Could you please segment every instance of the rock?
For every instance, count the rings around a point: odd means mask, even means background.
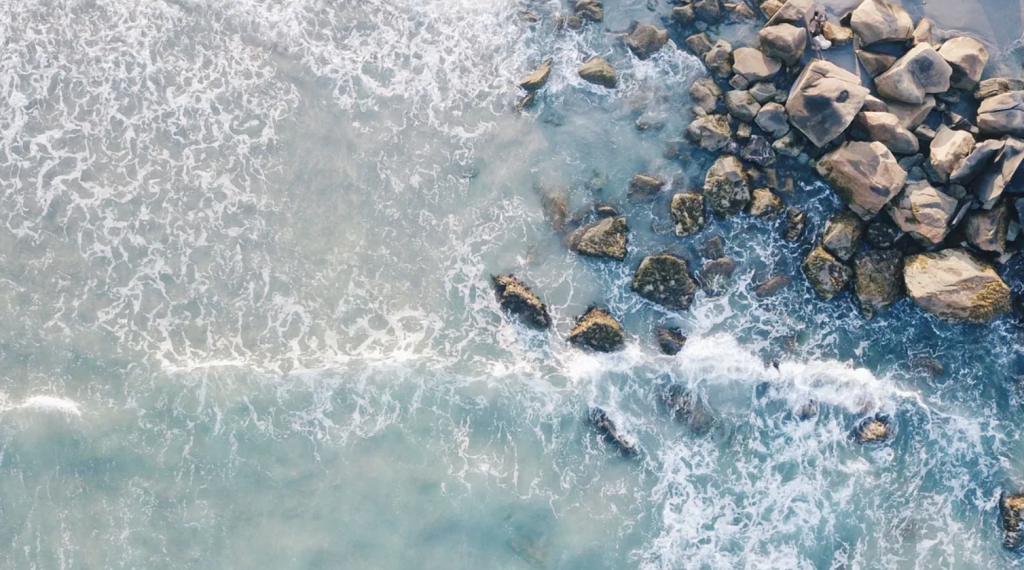
[[[705,55],[704,58],[705,63],[712,72],[714,74],[719,77],[726,77],[732,74],[733,68],[731,63],[732,51],[732,46],[726,41],[719,39]]]
[[[722,217],[730,217],[742,211],[750,199],[750,191],[749,184],[740,161],[734,156],[723,156],[718,158],[708,171],[705,178],[704,194],[708,207],[714,215]]]
[[[793,158],[799,156],[803,149],[803,138],[796,130],[791,130],[773,143],[773,149],[779,154]]]
[[[709,24],[717,23],[721,18],[722,12],[719,0],[695,0],[693,4],[696,16],[700,20]]]
[[[897,58],[892,55],[864,50],[856,50],[856,54],[867,72],[871,77],[875,77],[883,73],[893,66]]]
[[[713,415],[708,407],[699,396],[695,395],[679,384],[672,384],[663,395],[663,399],[668,409],[678,421],[686,423],[695,434],[704,434],[708,432],[714,423]]]
[[[1007,78],[992,78],[981,81],[975,91],[974,96],[979,101],[995,96],[1015,91],[1020,91],[1024,90],[1024,81]]]
[[[705,57],[707,53],[712,50],[713,46],[709,38],[706,33],[697,33],[686,38],[685,42],[688,48],[696,55],[701,58]]]
[[[775,295],[784,288],[790,285],[791,280],[788,276],[782,275],[774,275],[762,283],[756,286],[754,292],[758,298],[767,298]]]
[[[627,252],[627,233],[628,229],[625,216],[615,216],[602,219],[575,230],[568,238],[569,248],[577,254],[592,257],[616,259],[620,261],[625,259]]]
[[[944,368],[942,364],[933,358],[923,355],[914,355],[908,362],[910,368],[916,372],[925,373],[934,378],[941,376],[944,372]]]
[[[750,87],[749,91],[751,95],[758,103],[763,105],[773,100],[778,90],[771,82],[760,82]]]
[[[773,219],[781,213],[785,208],[781,199],[767,188],[759,188],[754,190],[751,202],[748,208],[748,213],[756,217],[768,219]]]
[[[826,301],[830,300],[845,287],[852,277],[852,270],[826,251],[819,245],[814,248],[802,264],[802,270],[818,297]]]
[[[788,66],[793,66],[801,60],[807,43],[808,36],[806,30],[788,23],[783,23],[778,25],[763,28],[759,33],[761,47],[766,55],[781,61]]]
[[[938,176],[940,182],[947,182],[950,176],[972,151],[974,147],[974,139],[969,132],[954,130],[942,125],[936,133],[935,137],[930,146],[930,163],[933,169]]]
[[[672,11],[672,17],[675,22],[684,26],[688,26],[694,23],[696,19],[695,11],[691,3],[686,5],[674,7]]]
[[[982,203],[982,208],[991,208],[998,200],[1014,176],[1024,157],[1024,142],[1015,138],[1005,137],[1003,141],[1003,147],[993,160],[993,164],[975,182],[973,186],[975,195]]]
[[[644,200],[653,198],[659,194],[666,184],[665,181],[653,175],[647,174],[636,174],[630,184],[627,194],[628,198],[634,200]]]
[[[721,258],[709,260],[705,262],[700,275],[703,290],[710,295],[717,295],[723,293],[727,286],[728,281],[736,270],[737,266],[734,260],[727,257],[721,257]]]
[[[929,44],[933,44],[932,29],[932,22],[926,18],[922,18],[915,28],[912,37],[912,44],[915,45],[923,43]]]
[[[543,87],[546,83],[550,75],[553,58],[548,58],[542,63],[540,67],[525,78],[518,85],[528,91],[536,91]]]
[[[665,355],[675,355],[680,352],[687,340],[679,328],[663,328],[656,329],[656,335],[660,349]]]
[[[783,235],[785,240],[793,242],[798,241],[801,237],[806,227],[807,221],[807,214],[798,208],[794,207],[789,207],[786,212],[787,224]]]
[[[615,88],[617,84],[617,77],[614,69],[605,59],[598,57],[594,57],[579,67],[578,72],[579,76],[587,82],[608,88]]]
[[[705,225],[704,202],[704,196],[698,193],[687,192],[675,194],[672,199],[670,206],[670,211],[675,223],[675,232],[677,236],[683,237],[691,235],[702,229]]]
[[[731,141],[732,131],[726,116],[722,115],[709,115],[697,119],[689,124],[686,131],[687,138],[702,149],[716,151],[724,147]]]
[[[957,201],[953,198],[931,186],[927,181],[908,183],[903,191],[890,205],[889,214],[898,227],[924,246],[935,246],[942,242],[950,230],[949,223],[956,211]]]
[[[861,110],[863,112],[880,112],[889,113],[888,105],[880,99],[874,96],[869,94],[866,98]]]
[[[1008,230],[1010,218],[1008,210],[1005,203],[1001,203],[989,210],[980,209],[974,210],[967,214],[964,224],[964,232],[969,244],[980,251],[1001,254],[1006,252]]]
[[[956,184],[969,184],[991,164],[1005,146],[1005,141],[992,139],[975,144],[971,152],[949,176],[949,182]]]
[[[752,129],[750,125],[745,123],[740,123],[737,127],[735,137],[739,140],[749,140],[752,135]]]
[[[641,60],[645,60],[661,49],[667,44],[669,38],[668,31],[649,24],[638,24],[633,29],[625,38],[625,43],[634,54]]]
[[[892,152],[898,154],[916,154],[920,148],[920,144],[916,136],[901,125],[899,119],[893,114],[885,112],[862,112],[857,115],[857,124],[866,131],[870,140],[881,142]]]
[[[897,101],[887,101],[886,105],[889,112],[897,116],[900,120],[902,126],[909,130],[914,130],[919,126],[927,119],[928,115],[936,106],[935,98],[930,95],[926,97],[924,102],[920,104],[913,104]]]
[[[706,259],[717,259],[726,256],[725,248],[723,239],[719,236],[713,236],[715,237],[708,238],[701,247],[701,255]]]
[[[869,45],[877,42],[905,40],[913,38],[914,25],[910,16],[903,8],[881,0],[865,0],[851,13],[850,26],[854,32],[860,39],[862,45]]]
[[[491,276],[495,288],[497,300],[502,309],[508,313],[517,317],[524,324],[531,328],[539,330],[545,330],[551,327],[551,320],[546,305],[524,284],[513,275]]]
[[[814,60],[804,70],[793,85],[785,107],[792,125],[801,132],[818,147],[822,147],[840,135],[850,125],[861,108],[868,94],[868,90],[861,85],[858,77],[824,60]]]
[[[729,114],[742,122],[749,123],[753,121],[761,107],[748,91],[730,91],[725,94],[725,104]]]
[[[617,445],[620,451],[628,455],[635,455],[639,453],[638,443],[636,438],[620,430],[616,424],[611,418],[606,411],[598,407],[592,407],[589,413],[589,419],[594,425],[608,440]]]
[[[904,277],[907,292],[916,305],[925,311],[945,320],[982,323],[1010,311],[1010,290],[992,266],[978,259],[965,250],[957,248],[910,256],[905,260]]]
[[[801,21],[814,4],[814,0],[788,0],[782,6],[769,20],[766,26],[773,26],[785,23],[795,23]]]
[[[755,135],[750,137],[749,141],[743,148],[741,152],[741,158],[749,162],[762,166],[767,166],[775,162],[775,153],[772,148],[770,143],[763,137]]]
[[[555,232],[560,234],[566,230],[568,218],[568,209],[566,196],[563,192],[546,190],[542,192],[541,199],[542,210],[545,217]]]
[[[822,28],[822,35],[835,46],[841,46],[846,45],[852,42],[854,38],[854,33],[850,28],[834,25],[829,22],[825,22]]]
[[[878,249],[886,249],[892,247],[902,235],[901,230],[890,220],[881,218],[868,224],[866,232],[866,241],[872,247]]]
[[[781,68],[781,62],[764,54],[760,51],[752,48],[742,47],[733,51],[733,62],[732,66],[733,72],[744,77],[751,82],[767,80],[774,76]]]
[[[759,5],[762,11],[766,18],[771,19],[783,6],[782,0],[767,0]]]
[[[517,101],[515,108],[517,112],[522,112],[526,109],[532,107],[536,100],[536,92],[534,91],[529,92]]]
[[[867,319],[871,319],[877,314],[885,310],[901,298],[903,294],[903,258],[901,252],[891,249],[868,251],[857,255],[854,262],[854,289],[863,316]]]
[[[887,416],[877,415],[863,420],[853,429],[853,436],[856,441],[861,444],[882,443],[892,438],[892,422]]]
[[[724,4],[725,9],[729,15],[729,19],[734,22],[757,21],[758,17],[745,1],[741,0],[734,3]]]
[[[817,170],[832,186],[835,191],[849,206],[855,212],[866,220],[876,215],[902,188],[907,176],[906,172],[900,167],[891,153],[881,142],[845,142],[841,147],[822,158],[818,163]]]
[[[625,333],[620,324],[603,309],[592,306],[577,321],[577,325],[569,332],[568,341],[579,348],[587,349],[598,352],[612,352],[621,348],[625,341]]]
[[[1000,512],[1004,533],[1003,546],[1008,549],[1018,549],[1024,542],[1024,508],[1024,494],[1009,495],[1003,494],[1000,498]]]
[[[939,55],[951,66],[953,73],[951,80],[951,85],[959,89],[972,90],[978,85],[983,71],[989,59],[989,55],[985,47],[978,41],[973,38],[965,36],[961,36],[947,40],[938,50]]]
[[[574,10],[580,18],[592,21],[603,21],[603,3],[597,0],[578,0],[574,6]]]
[[[977,124],[981,132],[989,135],[998,136],[1008,134],[1019,137],[1024,137],[1024,91],[1013,91],[987,98],[982,101],[978,109]]]
[[[713,113],[717,106],[718,101],[722,96],[722,92],[714,80],[708,77],[702,77],[694,82],[689,89],[689,93],[696,107],[703,109],[708,114]]]
[[[688,273],[685,260],[669,254],[659,254],[646,257],[642,260],[632,280],[631,289],[643,298],[671,309],[686,310],[691,305],[697,290],[697,285]]]
[[[746,171],[749,184],[753,188],[766,188],[774,190],[778,188],[778,183],[777,172],[772,168],[749,167]]]
[[[833,215],[826,225],[822,235],[821,246],[828,252],[843,261],[848,261],[856,253],[858,244],[865,227],[864,222],[855,214],[848,210],[842,210]]]
[[[949,64],[940,56],[930,44],[919,44],[894,63],[890,69],[875,78],[876,89],[884,97],[913,104],[923,104],[927,95],[947,91],[950,87],[950,81],[953,71]]]
[[[936,135],[935,131],[926,125],[921,125],[914,129],[914,134],[918,139],[920,143],[931,143],[934,139]]]
[[[729,85],[735,90],[746,90],[750,85],[750,81],[741,75],[735,75],[729,79]]]
[[[777,139],[782,137],[789,133],[790,129],[788,118],[785,108],[780,103],[770,102],[762,106],[754,120],[757,125],[768,134]]]

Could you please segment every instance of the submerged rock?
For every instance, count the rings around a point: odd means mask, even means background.
[[[519,86],[528,91],[535,91],[543,87],[546,83],[550,75],[553,58],[547,58],[538,69],[533,72],[521,81],[520,80]]]
[[[621,348],[625,341],[625,332],[619,323],[606,311],[597,307],[590,307],[587,312],[578,319],[576,326],[569,332],[568,341],[575,346],[581,348],[599,352],[612,352]]]
[[[613,258],[620,261],[626,258],[627,252],[627,236],[628,228],[625,216],[614,216],[599,220],[578,229],[571,234],[568,239],[569,248],[577,254],[593,257]]]
[[[593,57],[577,69],[579,76],[587,82],[608,88],[615,88],[617,84],[617,79],[615,70],[607,61],[599,57]]]
[[[592,21],[603,21],[603,2],[596,0],[578,0],[574,6],[574,10],[580,18]]]
[[[942,242],[950,230],[949,223],[956,211],[957,200],[931,186],[926,180],[908,184],[896,199],[890,205],[889,213],[897,226],[924,246],[935,246]]]
[[[1018,549],[1024,542],[1024,494],[1015,494],[1009,495],[1003,494],[1000,499],[1000,511],[1004,533],[1003,546],[1008,549]]]
[[[798,241],[802,236],[807,224],[807,214],[802,210],[792,206],[787,209],[786,216],[787,223],[783,235],[785,240],[793,242]]]
[[[982,323],[1010,311],[1010,291],[993,267],[975,257],[965,250],[958,248],[910,256],[905,260],[904,275],[908,296],[923,310],[945,320]]]
[[[814,60],[804,70],[793,85],[785,107],[792,125],[799,130],[818,147],[822,147],[843,133],[852,122],[864,103],[869,90],[861,85],[859,77],[829,62],[822,60]]]
[[[702,194],[690,192],[674,194],[670,206],[670,212],[675,223],[675,232],[677,236],[683,237],[691,235],[702,229],[705,225],[704,198]]]
[[[594,407],[590,409],[589,418],[594,425],[608,440],[617,445],[620,451],[628,455],[636,455],[639,451],[639,447],[636,438],[622,431],[612,419],[606,411],[599,407]]]
[[[912,39],[914,31],[914,24],[908,12],[901,7],[882,0],[865,0],[851,14],[850,25],[854,32],[860,39],[863,46],[885,41],[895,41]]]
[[[763,28],[759,33],[760,44],[765,53],[770,57],[780,60],[788,66],[793,66],[801,60],[807,43],[808,35],[804,28],[800,28],[788,23],[783,23],[778,25]]]
[[[524,284],[513,275],[508,275],[492,276],[492,281],[494,285],[497,299],[503,310],[519,318],[525,325],[538,330],[550,329],[551,321],[546,305]]]
[[[666,45],[669,39],[668,31],[649,24],[637,24],[633,29],[625,38],[625,43],[630,49],[639,59],[643,60],[647,59]]]
[[[853,429],[853,436],[856,441],[861,444],[876,443],[881,443],[889,440],[893,436],[891,419],[887,416],[881,415],[877,415],[863,420]]]
[[[930,146],[930,162],[934,171],[939,177],[938,182],[947,182],[950,176],[971,153],[974,148],[974,138],[969,132],[951,129],[943,124],[936,133],[935,137]]]
[[[709,115],[697,119],[689,124],[686,133],[688,140],[705,150],[716,151],[726,146],[732,140],[732,130],[727,117],[723,115]]]
[[[775,275],[755,287],[755,295],[759,298],[767,298],[775,295],[784,288],[791,284],[791,280],[787,275]]]
[[[541,189],[541,204],[543,213],[548,222],[556,233],[560,234],[566,230],[568,219],[568,209],[567,198],[564,191],[552,189]]]
[[[949,63],[953,70],[951,84],[954,88],[969,90],[974,89],[979,83],[982,73],[989,58],[989,54],[983,44],[973,38],[965,36],[959,36],[946,41],[938,50],[939,55]]]
[[[915,355],[909,360],[908,364],[913,371],[927,374],[933,378],[939,378],[944,372],[944,367],[940,362],[935,359],[925,355]]]
[[[846,287],[852,276],[852,270],[830,254],[820,245],[814,248],[802,264],[802,270],[818,297],[825,301],[829,300]]]
[[[730,279],[737,268],[735,261],[727,257],[716,258],[705,262],[700,275],[702,288],[708,295],[717,295],[724,292]]]
[[[656,334],[660,350],[667,355],[676,355],[681,351],[687,340],[679,328],[669,328],[663,327],[656,330]]]
[[[903,295],[903,258],[900,252],[891,250],[874,250],[857,255],[854,264],[854,290],[863,316],[867,319],[871,319],[877,314],[885,310],[899,300]]]
[[[691,305],[697,290],[697,284],[689,275],[686,261],[678,257],[666,253],[645,257],[637,269],[631,284],[631,289],[643,298],[671,309],[686,310]]]
[[[636,174],[630,184],[627,194],[628,198],[634,200],[645,200],[653,198],[658,195],[667,183],[656,176],[649,174]]]
[[[855,141],[845,143],[836,150],[828,154],[819,161],[817,171],[828,181],[836,192],[849,206],[855,212],[866,220],[876,215],[903,187],[907,174],[899,165],[887,147],[879,142],[861,142]]]
[[[716,23],[721,20],[722,12],[719,0],[695,0],[691,3],[694,7],[695,13],[698,19],[709,24]]]
[[[713,427],[714,420],[712,412],[699,396],[679,384],[673,384],[667,388],[663,395],[666,406],[676,419],[687,424],[695,434],[705,434]]]
[[[741,163],[735,156],[724,156],[718,158],[708,171],[705,178],[704,194],[708,207],[713,214],[722,217],[730,217],[742,211],[750,200],[750,192],[749,183]]]
[[[1007,134],[1019,137],[1024,137],[1024,91],[1012,91],[984,99],[978,108],[977,125],[981,132],[990,135],[999,136]]]
[[[707,239],[701,247],[700,252],[705,259],[717,259],[726,256],[724,241],[721,236],[714,236]]]
[[[827,251],[841,260],[846,261],[850,259],[856,251],[865,226],[864,222],[854,213],[848,209],[835,213],[828,222],[822,235],[821,245]]]
[[[876,89],[884,97],[913,104],[923,104],[928,94],[942,93],[949,90],[953,71],[949,64],[940,56],[930,44],[918,44],[902,57],[897,60],[890,69],[875,78]]]

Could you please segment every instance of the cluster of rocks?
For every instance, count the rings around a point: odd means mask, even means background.
[[[873,79],[873,89],[862,83],[859,70],[849,71],[823,59],[811,59],[810,36],[803,25],[812,0],[765,0],[760,6],[767,23],[759,32],[757,46],[733,48],[726,40],[709,38],[706,27],[729,10],[708,8],[716,0],[703,0],[676,8],[675,21],[697,29],[684,42],[706,64],[711,76],[696,80],[690,88],[695,116],[685,133],[693,145],[720,155],[707,172],[702,191],[676,196],[672,206],[678,236],[696,234],[705,223],[705,211],[724,219],[742,212],[770,218],[786,211],[785,238],[798,241],[806,225],[806,213],[785,205],[776,192],[777,176],[771,167],[780,155],[815,168],[848,208],[832,216],[804,261],[803,272],[817,296],[827,301],[851,285],[864,316],[870,318],[907,294],[919,308],[949,321],[983,322],[1010,311],[1010,291],[996,268],[1011,257],[1024,199],[1011,200],[1011,181],[1024,156],[1024,83],[1002,77],[980,81],[989,56],[983,44],[963,35],[936,44],[928,20],[915,24],[905,10],[882,0],[865,0],[837,25],[826,23],[823,34],[836,45],[853,42],[859,63]],[[971,100],[978,101],[976,125],[952,109],[958,105],[972,109]]]

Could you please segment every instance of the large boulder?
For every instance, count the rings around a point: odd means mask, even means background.
[[[890,249],[868,251],[856,256],[854,263],[854,290],[863,316],[868,319],[885,310],[901,298],[903,294],[903,257],[899,251]]]
[[[1008,229],[1010,218],[1008,209],[1005,203],[1001,203],[989,210],[981,209],[971,211],[965,218],[964,227],[964,233],[969,244],[980,251],[994,253],[1001,255],[1006,252]]]
[[[950,176],[971,153],[974,147],[974,138],[968,131],[954,130],[942,125],[936,133],[935,137],[930,146],[930,162],[935,173],[938,177],[938,182],[945,182],[949,180]]]
[[[759,33],[761,47],[765,54],[781,61],[788,66],[793,66],[801,60],[806,47],[808,35],[805,29],[788,23],[783,23],[778,25],[763,28]]]
[[[786,224],[783,231],[783,236],[785,240],[792,242],[799,241],[803,234],[807,224],[808,217],[806,212],[796,207],[790,206],[786,212]]]
[[[828,222],[822,234],[821,246],[828,252],[843,261],[848,261],[856,251],[865,226],[859,216],[848,210],[843,210],[834,214]]]
[[[660,254],[649,256],[644,258],[636,271],[630,288],[639,295],[653,302],[672,309],[685,310],[690,306],[698,289],[697,285],[688,272],[686,261],[678,257],[668,254]]]
[[[869,90],[861,85],[859,77],[829,62],[822,60],[814,60],[805,68],[792,87],[785,107],[791,124],[805,135],[818,147],[822,147],[840,135],[852,122],[864,103]]]
[[[875,78],[876,89],[884,97],[913,104],[923,104],[928,94],[942,93],[950,89],[950,79],[953,72],[950,66],[930,44],[918,44],[894,63],[891,68]]]
[[[974,89],[978,84],[989,57],[987,50],[980,42],[973,38],[965,36],[959,36],[946,41],[938,50],[939,55],[949,63],[953,70],[951,85],[956,88],[968,90]]]
[[[592,407],[589,413],[589,418],[591,422],[605,438],[616,445],[623,454],[632,456],[639,454],[639,446],[636,438],[622,430],[607,412],[599,407]]]
[[[608,88],[615,88],[617,84],[617,77],[614,69],[605,59],[598,57],[593,57],[577,69],[578,73],[581,78],[590,83],[602,86]]]
[[[749,91],[743,90],[735,90],[725,93],[725,104],[729,114],[738,120],[745,123],[752,123],[761,107],[759,103],[752,96]]]
[[[670,204],[670,212],[675,223],[675,232],[677,236],[683,237],[691,235],[703,228],[705,224],[704,203],[704,195],[693,192],[675,193]]]
[[[1000,497],[1000,514],[1004,531],[1003,546],[1008,549],[1014,550],[1020,547],[1024,542],[1024,494],[1015,494],[1007,495],[1005,494]]]
[[[1011,311],[1010,290],[992,266],[980,260],[965,250],[957,248],[910,256],[905,260],[904,277],[907,293],[920,308],[944,320],[981,323]]]
[[[898,117],[892,113],[884,112],[862,112],[857,114],[857,124],[867,133],[869,140],[877,141],[883,143],[891,152],[899,154],[916,154],[920,148],[919,140],[914,134],[902,126]]]
[[[519,82],[519,86],[528,91],[536,91],[543,87],[546,83],[550,75],[553,58],[548,58],[532,73]]]
[[[950,183],[964,185],[971,183],[990,165],[1003,149],[1006,142],[1002,140],[992,139],[975,144],[971,152],[949,176]]]
[[[774,138],[778,139],[784,136],[790,131],[790,127],[787,114],[784,107],[780,104],[776,102],[770,102],[763,105],[755,118],[755,123],[763,130]]]
[[[860,39],[862,45],[868,45],[878,42],[903,40],[912,39],[914,31],[914,24],[909,14],[901,7],[882,0],[865,0],[851,14],[850,25],[854,32]]]
[[[933,246],[941,243],[949,231],[949,223],[956,211],[957,200],[934,188],[926,180],[908,184],[896,199],[890,204],[889,213],[898,227],[924,246]]]
[[[708,207],[713,214],[722,217],[730,217],[742,211],[751,198],[749,183],[740,160],[733,156],[723,156],[718,158],[708,171],[705,178],[704,194]]]
[[[732,130],[728,118],[724,115],[709,115],[695,120],[688,125],[686,135],[690,141],[705,150],[716,151],[726,146],[732,139]]]
[[[751,83],[768,79],[774,76],[782,68],[779,60],[768,56],[759,50],[747,47],[737,48],[733,53],[732,69],[735,74],[741,76]]]
[[[550,329],[551,321],[546,305],[529,288],[513,275],[492,276],[497,299],[502,309],[508,313],[517,316],[525,325],[538,330]]]
[[[715,76],[722,77],[727,77],[731,74],[733,69],[731,62],[733,50],[731,44],[720,38],[704,56],[705,63]]]
[[[579,228],[568,236],[568,245],[571,250],[580,255],[602,258],[612,258],[620,261],[626,258],[627,250],[627,235],[628,229],[625,216],[612,216],[597,221]]]
[[[1024,91],[1012,91],[984,99],[979,106],[977,118],[977,126],[981,132],[989,135],[998,136],[1007,134],[1019,137],[1024,137]]]
[[[973,184],[974,192],[984,208],[990,208],[997,202],[1012,179],[1024,158],[1024,142],[1017,138],[1005,137],[1002,148],[993,160],[992,166],[985,171]]]
[[[839,196],[849,205],[850,209],[866,220],[875,216],[903,187],[907,174],[899,165],[889,149],[879,142],[865,142],[853,141],[844,144],[821,159],[816,170],[828,181]]]
[[[604,309],[591,306],[585,314],[579,317],[575,326],[568,335],[568,340],[572,345],[585,349],[598,352],[612,352],[621,348],[625,341],[625,332],[620,324]]]
[[[630,49],[639,59],[643,60],[647,59],[666,45],[669,39],[668,31],[649,24],[637,24],[633,29],[625,38],[625,43]]]
[[[852,270],[827,252],[823,247],[817,246],[810,253],[802,265],[803,272],[817,295],[823,300],[830,300],[846,286],[852,277]]]
[[[720,100],[723,94],[721,89],[713,79],[709,77],[702,77],[693,82],[689,89],[689,93],[694,103],[695,107],[703,110],[706,115],[714,112],[717,106],[719,98]]]
[[[766,26],[773,26],[785,23],[796,23],[802,20],[813,5],[815,0],[788,0],[771,16]]]

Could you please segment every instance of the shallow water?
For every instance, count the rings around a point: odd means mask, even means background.
[[[626,201],[626,185],[636,171],[658,172],[677,190],[699,184],[711,157],[683,147],[681,159],[664,158],[689,117],[686,89],[702,66],[673,44],[648,61],[635,60],[608,31],[666,18],[671,5],[608,0],[604,26],[557,33],[551,24],[562,3],[524,0],[192,1],[29,0],[0,3],[0,299],[0,561],[4,568],[480,568],[1024,568],[1024,560],[1002,549],[996,504],[1001,491],[1024,488],[1021,328],[1009,317],[984,327],[942,324],[923,316],[906,301],[867,324],[848,293],[818,303],[802,278],[769,301],[755,298],[751,286],[776,271],[794,275],[811,242],[783,243],[776,223],[740,216],[685,239],[672,236],[667,194],[650,204]],[[725,295],[699,297],[685,313],[657,308],[628,292],[632,272],[643,255],[668,249],[699,263],[698,245],[719,234],[740,266]],[[575,210],[598,198],[620,207],[630,217],[630,256],[623,264],[575,258],[542,218],[538,187],[567,187]],[[524,278],[549,304],[556,324],[550,334],[531,333],[498,312],[488,275],[509,270]],[[584,355],[563,342],[574,318],[593,302],[607,306],[629,331],[627,349],[616,355]],[[675,422],[661,402],[661,390],[677,382],[703,398],[716,421],[706,434]],[[622,457],[585,423],[593,404],[606,409],[640,440],[640,458]],[[548,56],[555,58],[552,79],[534,109],[515,113],[516,81]],[[894,417],[897,437],[882,447],[859,447],[848,436],[856,421],[878,411]],[[789,202],[808,208],[814,230],[837,205],[825,186],[802,178]],[[593,53],[607,57],[620,72],[620,88],[612,92],[583,83],[572,70]],[[676,358],[659,355],[651,332],[665,325],[680,326],[691,340]],[[947,371],[935,379],[906,365],[915,354],[938,357]],[[1020,68],[1015,44],[987,35],[1000,64]],[[821,404],[817,419],[797,422],[793,412],[812,398]],[[661,131],[637,132],[640,115],[665,122]],[[520,15],[527,9],[543,19],[534,25]]]

